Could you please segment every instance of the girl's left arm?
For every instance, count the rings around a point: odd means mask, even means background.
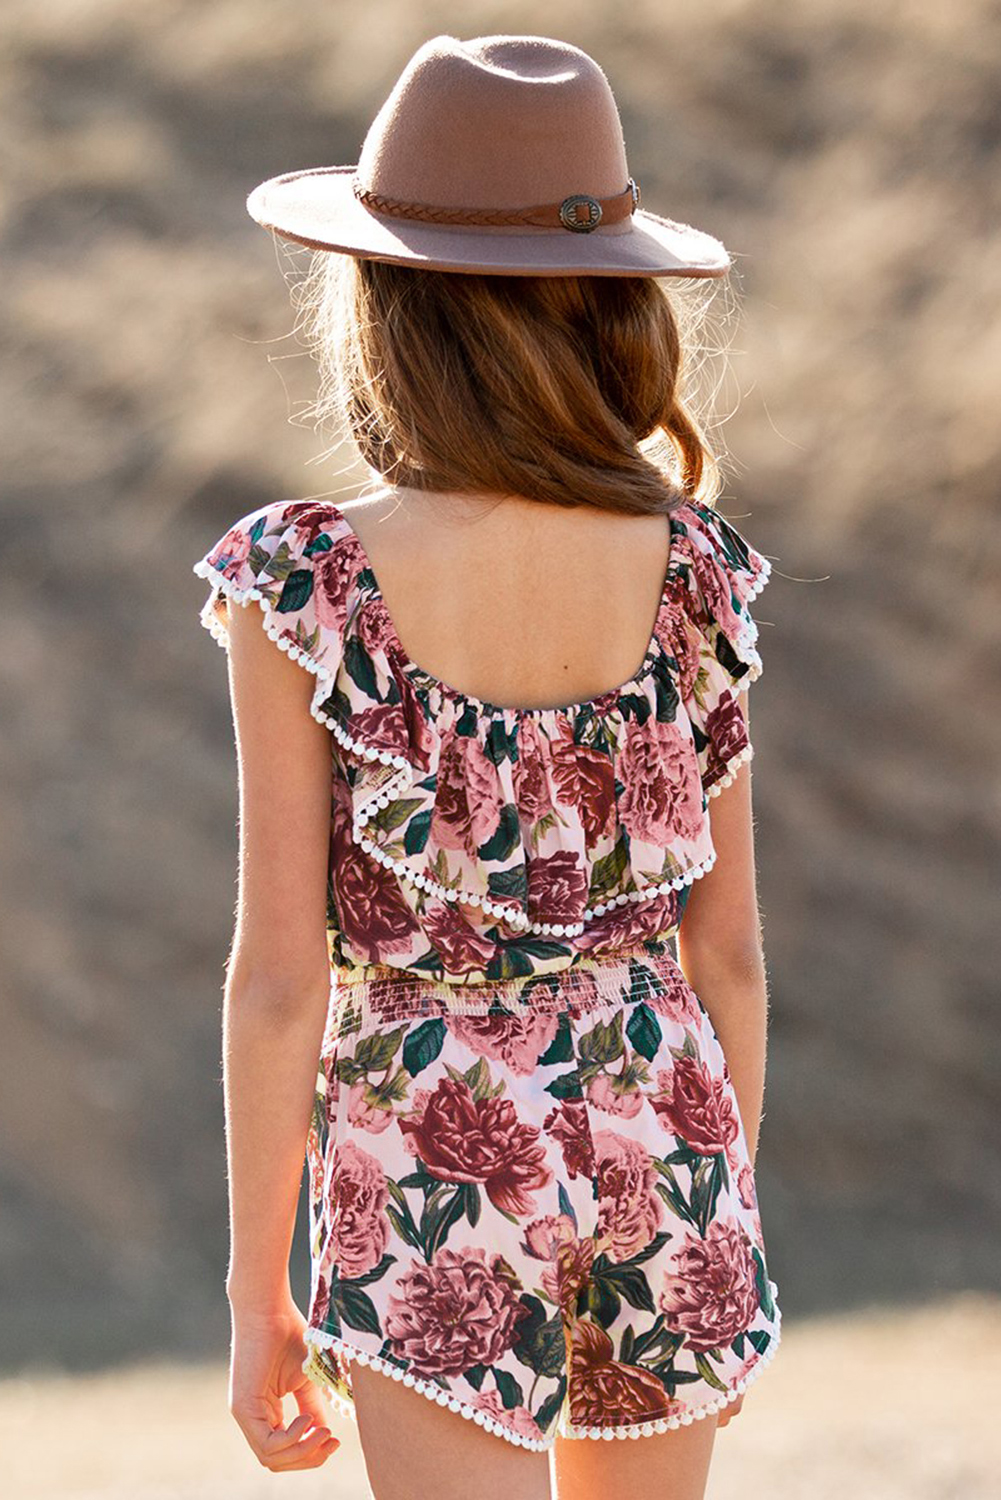
[[[226,1285],[233,1330],[229,1407],[261,1462],[275,1471],[316,1466],[333,1452],[318,1388],[300,1369],[307,1352],[302,1336],[305,1321],[292,1300],[289,1261],[329,997],[326,908],[332,786],[330,731],[309,713],[316,679],[277,648],[262,628],[262,614],[255,600],[240,606],[229,600],[229,677],[237,755],[239,800],[239,852],[236,927],[226,975],[223,1009],[223,1076],[230,1221],[230,1255]],[[283,1425],[282,1396],[294,1394],[301,1412],[287,1429]]]

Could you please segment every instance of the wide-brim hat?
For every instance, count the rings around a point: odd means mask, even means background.
[[[264,227],[305,246],[365,258],[456,272],[536,275],[723,276],[731,258],[721,242],[704,231],[641,208],[639,186],[629,174],[619,112],[605,73],[589,55],[572,45],[544,37],[495,35],[465,41],[443,34],[423,44],[409,61],[367,132],[358,164],[298,169],[262,182],[247,197],[248,212]]]

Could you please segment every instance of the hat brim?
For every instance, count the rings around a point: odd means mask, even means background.
[[[263,181],[247,197],[247,211],[262,226],[307,247],[426,268],[485,274],[721,277],[730,269],[731,259],[722,242],[692,226],[637,209],[628,220],[580,234],[560,229],[450,226],[377,214],[362,205],[353,192],[354,165],[299,170]]]

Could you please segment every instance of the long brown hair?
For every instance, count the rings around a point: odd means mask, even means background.
[[[552,504],[593,506],[630,513],[667,513],[687,496],[712,505],[721,487],[720,454],[713,449],[686,387],[700,374],[708,346],[697,341],[711,302],[705,282],[670,294],[660,278],[495,275],[444,272],[319,251],[295,296],[302,314],[298,325],[320,370],[319,397],[311,410],[318,428],[328,423],[349,433],[368,467],[391,485],[426,491],[518,495]]]

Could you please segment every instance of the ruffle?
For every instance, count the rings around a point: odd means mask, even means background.
[[[674,523],[673,566],[674,584],[662,612],[664,640],[678,662],[680,690],[693,733],[702,785],[708,798],[717,794],[733,781],[740,767],[753,757],[741,695],[761,675],[763,664],[757,645],[759,630],[749,606],[769,581],[773,564],[744,538],[734,525],[712,508],[688,500]]]
[[[640,673],[622,688],[585,703],[550,709],[494,709],[439,683],[406,657],[362,545],[344,514],[327,502],[294,501],[266,504],[235,523],[192,570],[213,585],[200,619],[221,646],[228,646],[227,601],[259,603],[267,636],[317,679],[310,712],[331,730],[339,746],[352,841],[403,883],[418,914],[429,900],[478,910],[503,938],[575,939],[619,907],[661,901],[666,919],[677,912],[677,893],[710,870],[716,859],[706,807],[752,753],[738,695],[762,670],[748,603],[764,585],[771,566],[716,512],[689,502],[671,517],[671,559],[655,633]]]

